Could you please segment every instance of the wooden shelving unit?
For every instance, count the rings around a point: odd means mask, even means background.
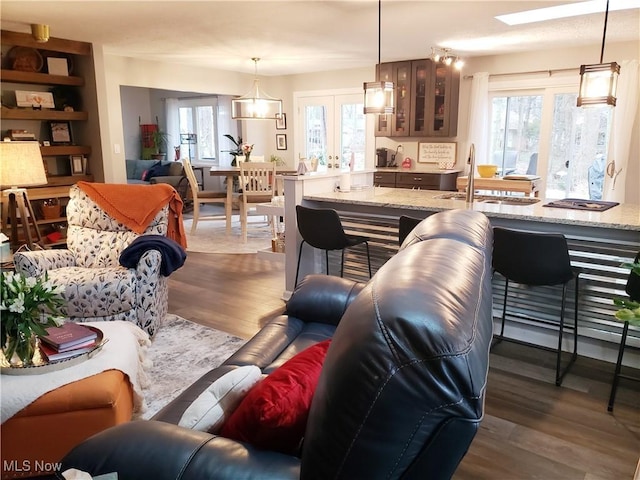
[[[71,122],[73,127],[73,122],[86,122],[90,119],[97,121],[92,48],[89,43],[51,37],[46,44],[37,43],[30,34],[0,30],[0,41],[3,46],[32,48],[40,52],[43,57],[67,58],[71,75],[54,75],[47,73],[46,63],[42,70],[37,72],[14,70],[12,64],[3,64],[0,72],[3,91],[8,92],[15,90],[29,90],[29,85],[34,90],[42,91],[44,87],[61,87],[75,91],[78,100],[78,104],[71,104],[75,111],[64,111],[61,105],[56,105],[57,109],[35,109],[9,106],[5,103],[0,110],[3,131],[15,128],[32,130],[41,144],[41,152],[47,168],[47,186],[28,188],[28,195],[34,209],[37,224],[43,237],[55,231],[66,231],[66,207],[69,197],[69,187],[79,181],[94,181],[94,176],[90,174],[92,165],[92,152],[100,146],[99,134],[89,133],[91,129],[82,128],[74,129],[72,139],[75,145],[42,145],[43,141],[52,140],[46,137],[40,137],[47,129],[41,123],[51,121]],[[83,175],[70,175],[70,159],[72,155],[85,156],[88,160],[88,173]],[[56,199],[60,206],[60,215],[53,218],[44,218],[42,211],[43,201]],[[66,237],[58,241],[45,243],[46,248],[66,244]],[[7,229],[6,220],[2,225],[3,229]],[[99,170],[100,165],[94,167]]]

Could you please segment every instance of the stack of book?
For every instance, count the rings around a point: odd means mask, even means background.
[[[75,323],[69,322],[57,327],[47,327],[47,336],[41,336],[40,349],[47,361],[51,362],[61,360],[92,351],[95,348],[98,337],[96,331],[82,325]]]

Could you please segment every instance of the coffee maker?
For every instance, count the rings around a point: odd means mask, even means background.
[[[395,166],[395,151],[387,148],[376,148],[376,167],[391,167]]]

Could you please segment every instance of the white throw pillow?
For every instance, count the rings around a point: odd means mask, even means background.
[[[239,403],[253,386],[261,380],[262,372],[258,367],[249,365],[237,368],[227,373],[213,382],[185,411],[179,421],[179,425],[187,428],[215,433],[221,428],[225,420],[235,409]]]

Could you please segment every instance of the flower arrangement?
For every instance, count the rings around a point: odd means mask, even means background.
[[[241,148],[242,153],[245,155],[245,161],[250,161],[249,158],[254,146],[254,144],[242,143]]]
[[[29,365],[35,351],[35,336],[46,334],[46,327],[60,325],[56,317],[60,316],[59,309],[63,304],[63,300],[60,294],[64,291],[64,286],[54,286],[46,274],[43,278],[28,277],[20,273],[6,272],[0,272],[0,311],[1,315],[0,324],[0,345],[7,361],[12,362],[15,353],[24,366]]]

